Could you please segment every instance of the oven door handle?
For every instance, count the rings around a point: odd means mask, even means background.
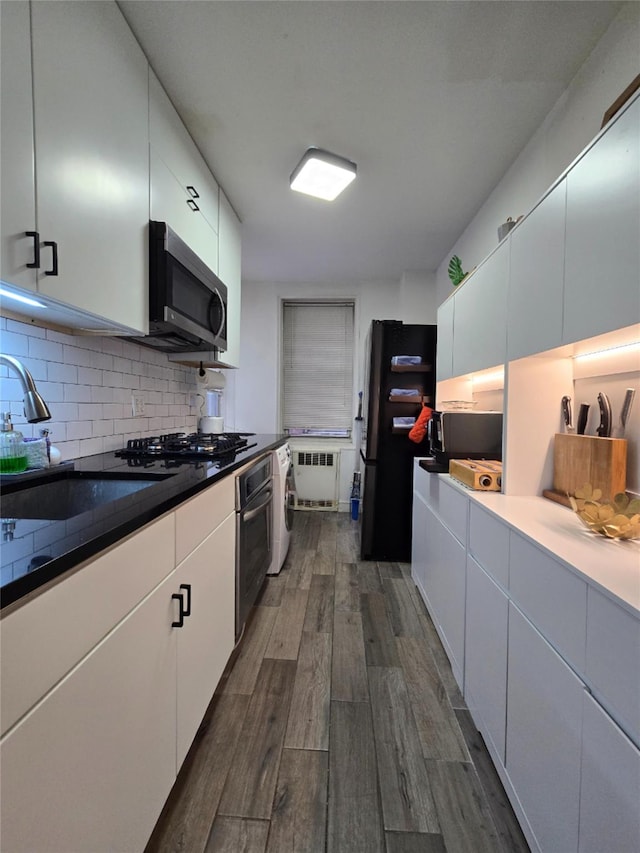
[[[265,497],[254,507],[248,510],[243,511],[241,518],[243,522],[251,520],[263,511],[266,506],[272,501],[272,490],[268,489],[265,494]]]

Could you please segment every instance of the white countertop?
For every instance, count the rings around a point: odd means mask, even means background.
[[[431,475],[438,476],[468,496],[473,501],[509,525],[518,532],[609,596],[615,599],[636,616],[640,617],[640,540],[610,540],[585,528],[572,510],[543,497],[527,496],[508,496],[500,493],[470,490],[447,474]]]

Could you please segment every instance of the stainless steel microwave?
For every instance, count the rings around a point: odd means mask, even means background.
[[[227,288],[217,276],[183,240],[165,222],[149,221],[149,332],[147,336],[130,338],[136,342],[163,352],[209,351],[214,349],[222,351],[227,350]]]

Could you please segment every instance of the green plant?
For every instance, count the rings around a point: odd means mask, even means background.
[[[462,268],[462,263],[460,259],[456,254],[450,260],[448,268],[448,275],[452,282],[453,286],[458,286],[467,274]]]

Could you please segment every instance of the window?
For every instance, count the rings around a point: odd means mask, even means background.
[[[288,302],[283,303],[283,368],[282,379],[283,429],[291,436],[313,436],[350,437],[353,418],[353,364],[354,302]]]

